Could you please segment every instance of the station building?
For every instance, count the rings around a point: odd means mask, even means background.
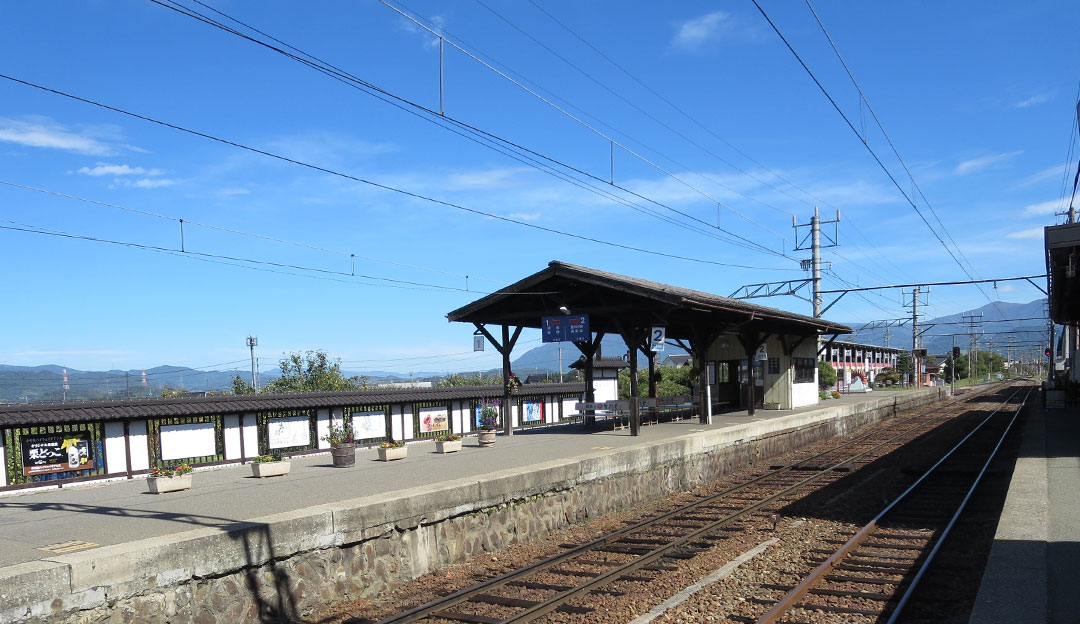
[[[852,382],[853,375],[857,373],[864,375],[869,383],[874,383],[878,374],[885,368],[895,368],[902,349],[846,342],[834,342],[823,345],[819,359],[832,365],[837,373],[837,384],[845,387]]]

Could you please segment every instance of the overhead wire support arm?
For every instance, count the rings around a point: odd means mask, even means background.
[[[794,296],[800,296],[796,294],[814,281],[810,278],[804,278],[804,279],[745,285],[740,287],[729,296],[728,298],[745,299],[789,295]],[[806,300],[806,297],[799,297]]]

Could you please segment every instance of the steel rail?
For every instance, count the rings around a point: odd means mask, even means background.
[[[959,506],[937,540],[895,607],[886,624],[894,624],[911,597],[926,571],[929,567],[968,503],[977,488],[981,483],[982,479],[1001,447],[1031,395],[1033,388],[1029,388],[1028,392],[994,447]]]
[[[797,606],[808,593],[817,586],[826,575],[832,572],[834,567],[877,529],[882,518],[912,492],[1000,411],[1002,407],[998,407],[977,425],[901,494],[889,504],[845,543],[809,574],[806,578],[779,600],[775,606],[757,620],[757,624],[774,624],[789,611]],[[1019,387],[1015,392],[1002,402],[1002,406],[1009,403],[1023,390]]]
[[[503,574],[388,618],[382,620],[377,624],[405,624],[421,620],[466,602],[485,591],[554,567],[597,548],[619,541],[627,536],[698,508],[710,505],[724,497],[793,471],[838,450],[857,444],[884,432],[878,431],[868,433],[789,465],[769,472],[699,500],[641,521],[551,557]],[[652,563],[689,542],[719,530],[729,523],[755,511],[792,491],[830,475],[837,469],[858,459],[911,433],[915,428],[902,431],[877,444],[794,483],[763,500],[752,504],[641,555],[635,560],[601,574],[588,582],[560,593],[500,622],[526,622],[551,612],[569,600]],[[890,424],[889,429],[927,418],[935,413],[979,397],[989,390],[989,386],[976,393],[959,399],[953,397],[944,405],[938,405]]]

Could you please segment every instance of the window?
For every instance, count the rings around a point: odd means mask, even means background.
[[[795,374],[793,383],[814,383],[817,364],[814,358],[797,358],[792,358],[793,365],[795,370]]]

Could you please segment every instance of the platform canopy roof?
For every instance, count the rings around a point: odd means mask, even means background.
[[[1080,222],[1055,226],[1048,226],[1044,228],[1047,255],[1048,293],[1050,316],[1053,322],[1061,324],[1080,324]]]
[[[852,334],[852,329],[844,325],[699,291],[583,267],[552,260],[547,268],[447,314],[449,321],[541,328],[541,317],[563,314],[562,307],[574,314],[589,314],[591,331],[618,335],[629,329],[665,325],[667,338],[692,340],[703,334],[749,329],[755,332],[793,335]]]

